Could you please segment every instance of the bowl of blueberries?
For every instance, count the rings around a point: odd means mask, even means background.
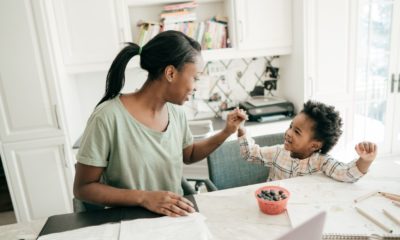
[[[277,186],[264,186],[256,190],[255,194],[260,210],[264,213],[271,215],[276,215],[281,213],[285,211],[290,194],[288,190],[284,188]]]

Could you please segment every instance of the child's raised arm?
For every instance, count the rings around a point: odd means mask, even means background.
[[[360,156],[356,163],[357,166],[360,172],[365,173],[367,172],[369,167],[374,160],[375,160],[377,153],[377,146],[375,143],[369,142],[359,142],[355,147],[356,153]]]
[[[228,132],[230,134],[236,132],[244,121],[247,120],[247,116],[245,111],[241,109],[237,108],[236,108],[228,114],[224,131]]]

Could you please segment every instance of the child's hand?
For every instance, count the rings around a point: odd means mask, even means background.
[[[365,162],[371,162],[376,158],[377,152],[377,145],[371,142],[359,142],[355,147],[355,149],[361,160]]]
[[[242,123],[244,123],[245,120],[247,120],[247,115],[244,110],[237,108],[236,108],[228,114],[226,122],[226,127],[225,125],[224,131],[228,133],[228,134],[232,134],[236,132],[239,128]]]

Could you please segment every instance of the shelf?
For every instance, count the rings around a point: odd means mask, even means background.
[[[266,49],[256,50],[240,50],[232,48],[219,49],[205,50],[202,51],[203,60],[206,62],[233,59],[247,58],[260,57],[280,55],[287,55],[291,53],[291,48],[283,47],[281,48]],[[91,72],[106,72],[109,70],[111,63],[101,63],[97,64],[68,66],[66,68],[67,73],[72,74],[77,74]],[[138,68],[140,63],[140,57],[135,56],[128,64],[127,69]]]
[[[214,61],[230,59],[248,58],[257,57],[271,56],[278,55],[287,55],[291,53],[291,48],[285,47],[281,47],[283,48],[264,49],[258,50],[240,50],[232,48],[221,49],[205,50],[202,51],[202,54],[204,61]]]
[[[163,5],[167,5],[171,4],[176,3],[188,2],[188,0],[173,0],[175,1],[167,0],[126,0],[126,2],[129,7],[134,6],[145,6],[154,5],[158,5],[162,4]],[[222,2],[225,0],[198,0],[195,2],[199,3],[216,2]]]

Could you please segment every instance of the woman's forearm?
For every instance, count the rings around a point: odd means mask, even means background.
[[[144,199],[145,191],[125,189],[120,189],[96,182],[93,182],[74,188],[74,193],[75,197],[83,201],[91,203],[96,204],[107,206],[142,206]]]
[[[216,134],[206,139],[196,142],[193,144],[193,148],[191,156],[189,160],[184,163],[189,164],[197,162],[205,158],[222,144],[231,134],[223,130]]]

